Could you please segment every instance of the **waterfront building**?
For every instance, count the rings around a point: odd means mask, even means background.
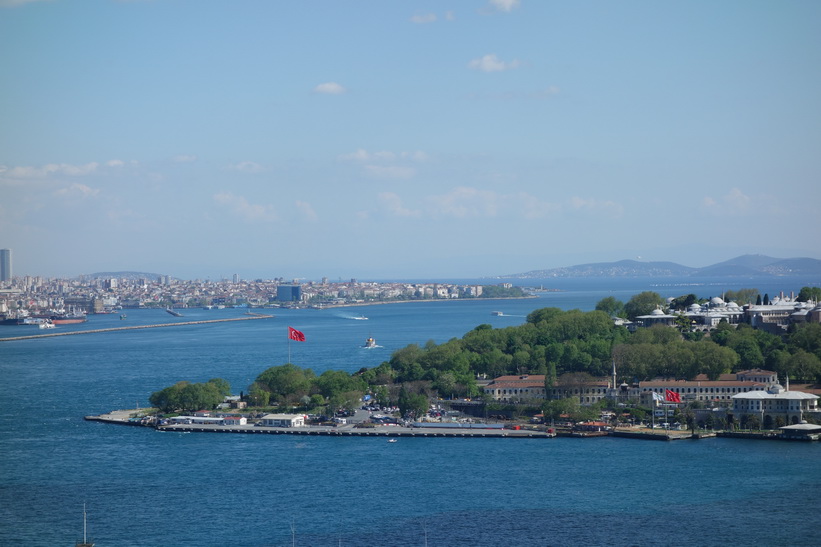
[[[0,282],[12,282],[12,258],[10,249],[0,249]]]
[[[305,426],[305,415],[289,414],[266,414],[260,419],[259,424],[264,426],[279,427],[301,427]]]
[[[484,387],[484,393],[495,401],[504,402],[520,402],[525,400],[540,399],[545,399],[545,375],[509,375],[496,378]]]
[[[770,429],[779,417],[789,424],[799,424],[809,415],[816,415],[819,411],[817,404],[819,397],[813,394],[789,390],[789,380],[786,387],[776,384],[763,391],[758,390],[751,392],[737,394],[732,397],[734,416],[738,419],[746,415],[753,415],[760,418],[762,426],[766,429]]]
[[[547,398],[552,400],[555,399],[563,399],[572,397],[577,398],[582,406],[588,406],[597,403],[603,399],[611,396],[611,381],[606,378],[595,378],[589,377],[585,379],[577,379],[574,374],[561,376],[556,385],[547,390]]]

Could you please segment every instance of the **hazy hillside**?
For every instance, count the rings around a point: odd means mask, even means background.
[[[787,259],[775,258],[762,255],[744,255],[702,268],[695,268],[671,262],[642,262],[634,260],[625,260],[614,262],[584,264],[566,267],[530,271],[524,273],[504,275],[500,278],[520,278],[583,277],[676,277],[699,276],[722,277],[778,276],[801,275],[821,275],[821,260],[809,258],[793,258]]]

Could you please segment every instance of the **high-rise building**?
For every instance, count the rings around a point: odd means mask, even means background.
[[[12,266],[11,249],[0,249],[0,282],[12,280]]]
[[[301,300],[301,287],[298,285],[279,285],[277,288],[277,300],[281,302],[292,302]]]

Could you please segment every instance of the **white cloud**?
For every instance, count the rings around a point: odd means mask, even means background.
[[[520,0],[490,0],[489,4],[495,9],[499,11],[509,12],[516,8],[520,5]]]
[[[392,214],[400,217],[413,218],[421,216],[421,211],[409,209],[404,207],[400,198],[397,194],[388,192],[378,194],[378,199],[383,206]]]
[[[428,209],[431,214],[439,216],[451,216],[456,218],[479,217],[494,217],[498,215],[501,203],[505,198],[494,192],[468,187],[458,187],[447,194],[428,197]]]
[[[701,209],[706,212],[718,215],[737,215],[752,212],[763,198],[759,199],[755,199],[745,194],[738,188],[733,187],[725,196],[718,199],[707,196],[702,199]]]
[[[487,54],[480,58],[472,60],[467,64],[469,68],[486,72],[493,72],[509,70],[517,68],[522,64],[517,60],[515,60],[508,62],[501,61],[495,54]]]
[[[317,220],[318,218],[317,214],[309,203],[298,200],[295,203],[296,208],[303,216],[307,220],[312,222]]]
[[[78,177],[97,173],[101,171],[105,171],[104,167],[117,168],[122,168],[128,165],[135,165],[139,162],[133,161],[126,163],[125,161],[117,159],[107,160],[102,166],[99,162],[91,162],[84,164],[78,165],[63,163],[52,163],[39,166],[21,166],[9,167],[4,165],[0,165],[0,180],[13,181],[27,179],[45,179],[62,176]]]
[[[338,159],[345,161],[366,162],[391,162],[400,159],[405,160],[409,160],[417,162],[423,162],[428,160],[428,155],[422,151],[405,151],[399,152],[385,151],[369,152],[364,149],[358,149],[353,153],[339,155]]]
[[[317,85],[314,89],[315,93],[328,94],[342,94],[346,92],[346,89],[341,85],[335,82],[328,82]]]
[[[412,16],[410,20],[414,23],[421,24],[432,23],[437,21],[437,16],[433,13],[429,13],[425,14]]]
[[[190,163],[195,161],[199,158],[195,155],[181,155],[173,156],[172,161],[176,163]]]
[[[229,169],[235,170],[244,173],[259,173],[265,169],[259,164],[255,162],[249,161],[243,161],[238,163],[229,165]]]
[[[623,207],[618,203],[608,200],[585,199],[573,196],[569,201],[569,206],[571,210],[579,211],[592,212],[598,214],[604,214],[612,218],[617,218],[623,216]]]
[[[77,183],[73,183],[67,187],[56,190],[54,194],[59,197],[63,197],[71,199],[83,199],[97,196],[99,193],[99,189],[94,189],[86,185]]]
[[[257,205],[249,203],[244,197],[235,195],[229,192],[223,192],[213,196],[214,202],[225,207],[233,213],[249,222],[269,222],[277,220],[277,216],[273,209],[270,205]]]

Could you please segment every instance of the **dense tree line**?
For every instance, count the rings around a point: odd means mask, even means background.
[[[225,397],[230,394],[230,384],[223,379],[216,378],[204,383],[191,383],[183,381],[153,393],[149,398],[151,404],[163,412],[191,412],[206,409],[214,409],[219,404],[223,402]]]
[[[753,368],[766,368],[797,382],[821,382],[821,324],[808,324],[795,327],[782,337],[742,325],[722,323],[705,337],[689,336],[689,323],[682,324],[681,329],[659,326],[639,329],[633,333],[613,322],[612,315],[644,315],[665,301],[657,294],[649,291],[637,295],[625,304],[609,297],[602,300],[593,312],[544,308],[530,313],[523,325],[498,329],[483,323],[464,335],[441,344],[430,341],[422,346],[413,343],[394,352],[389,360],[376,367],[355,372],[327,371],[318,376],[311,370],[288,364],[269,368],[261,373],[250,387],[247,398],[253,406],[286,405],[309,407],[354,408],[364,394],[369,393],[380,403],[400,406],[412,412],[425,397],[475,397],[480,395],[476,377],[492,378],[510,374],[545,374],[547,385],[554,385],[560,376],[568,374],[587,374],[594,377],[609,376],[614,360],[621,380],[639,381],[657,377],[691,379],[702,373],[713,379],[724,373]],[[214,379],[205,384],[180,383],[152,395],[152,404],[161,408],[207,408],[227,389]],[[693,295],[684,295],[672,301],[684,309],[696,300]],[[757,296],[757,291],[743,290],[746,298]]]

